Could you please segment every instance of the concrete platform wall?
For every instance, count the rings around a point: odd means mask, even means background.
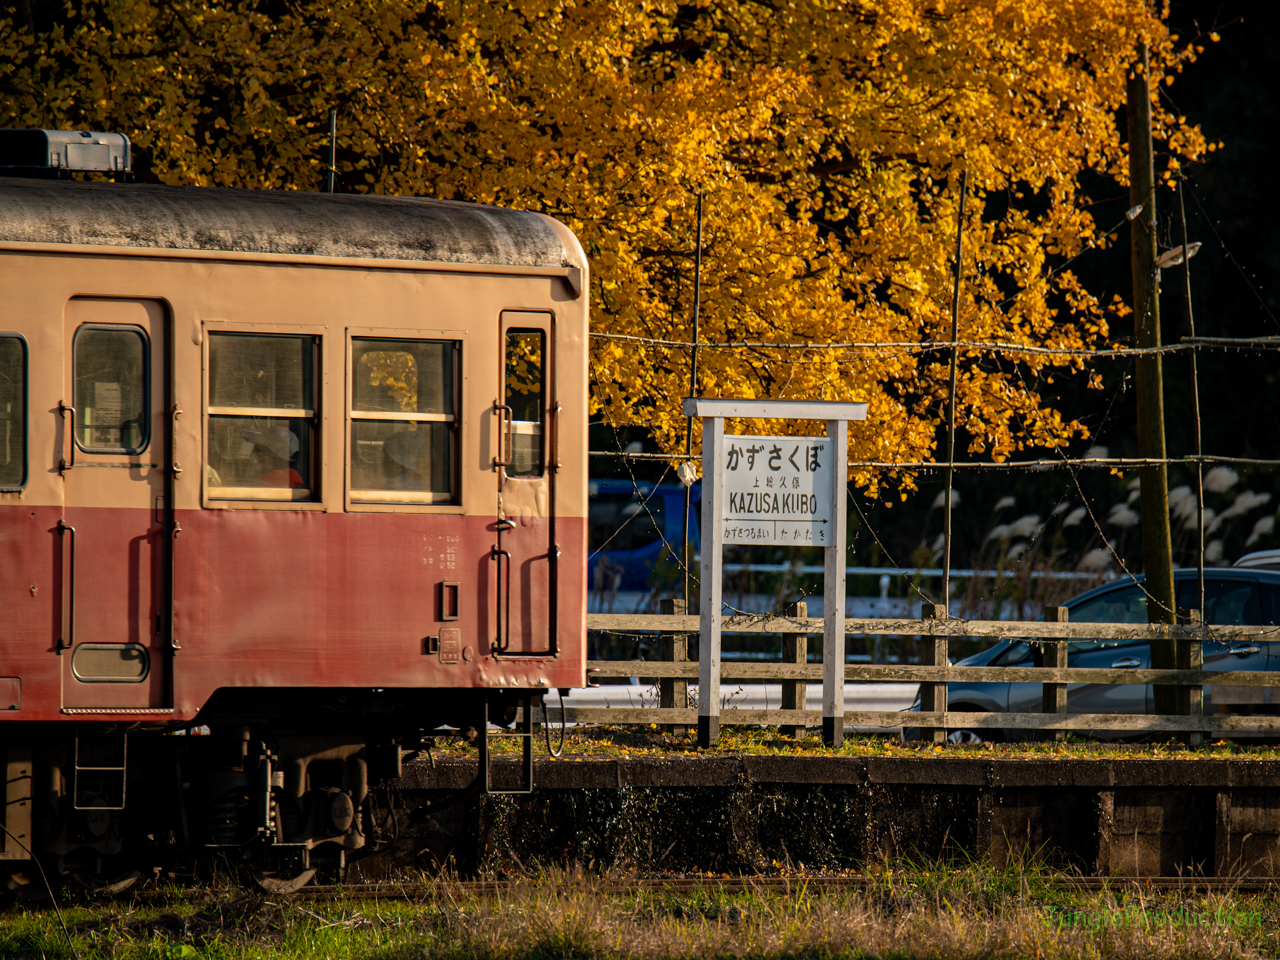
[[[902,858],[928,862],[944,856],[989,860],[1000,865],[1032,860],[1090,875],[1161,876],[1280,876],[1280,762],[1240,760],[1000,760],[957,758],[686,757],[669,759],[539,760],[533,795],[477,798],[432,814],[429,806],[467,787],[477,772],[474,761],[454,760],[408,766],[399,791],[413,813],[402,814],[402,838],[392,853],[363,862],[358,872],[373,879],[409,865],[453,860],[463,872],[527,868],[534,864],[632,868],[640,871],[751,870],[779,862],[811,869],[859,869]],[[495,766],[495,786],[516,782],[516,765],[501,761]]]

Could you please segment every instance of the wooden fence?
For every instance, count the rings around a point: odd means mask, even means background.
[[[1069,623],[1065,607],[1049,608],[1043,622],[945,620],[939,604],[937,619],[846,619],[846,634],[923,637],[923,663],[916,665],[848,664],[843,672],[846,683],[918,682],[921,686],[921,711],[846,711],[843,719],[847,726],[920,729],[922,737],[940,743],[953,728],[1037,731],[1058,739],[1068,730],[1096,730],[1128,734],[1147,733],[1229,734],[1280,731],[1280,716],[1203,715],[1203,686],[1280,687],[1280,679],[1265,671],[1203,671],[1202,645],[1206,640],[1263,642],[1280,639],[1280,626],[1205,626],[1191,612],[1180,625]],[[700,617],[682,615],[590,614],[588,630],[610,632],[659,632],[664,659],[653,661],[591,661],[591,677],[651,677],[660,681],[660,706],[649,708],[564,708],[567,722],[690,726],[698,723],[698,711],[684,706],[687,683],[698,680],[698,663],[686,660],[687,637],[699,633]],[[783,709],[717,709],[720,724],[778,725],[791,733],[822,723],[822,710],[798,709],[806,683],[822,681],[822,664],[807,662],[805,636],[823,633],[823,620],[809,617],[740,616],[723,619],[723,632],[784,635],[784,663],[725,662],[721,666],[722,680],[783,682]],[[1178,715],[1068,714],[1066,692],[1069,683],[1175,686],[1180,690]],[[1067,668],[1067,643],[1074,640],[1146,641],[1171,640],[1175,643],[1177,669]],[[948,712],[948,682],[1042,683],[1042,713]],[[948,643],[953,638],[1013,638],[1042,641],[1044,666],[964,667],[948,664]],[[547,702],[546,721],[559,722],[560,711],[553,700]]]

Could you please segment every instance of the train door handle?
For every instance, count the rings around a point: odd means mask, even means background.
[[[510,552],[495,545],[492,549],[491,557],[498,563],[497,574],[498,578],[497,607],[497,636],[495,642],[495,650],[504,651],[509,647],[510,600],[511,564],[512,560]],[[505,591],[502,577],[503,557],[506,558],[506,570]]]
[[[557,472],[561,469],[560,450],[560,415],[562,411],[562,405],[558,400],[551,406],[551,422],[550,427],[552,435],[551,467],[553,471]]]
[[[510,441],[509,432],[512,410],[510,406],[502,404],[495,400],[494,409],[497,416],[498,448],[498,453],[493,462],[495,470],[509,466],[509,451]]]
[[[58,642],[58,650],[68,649],[74,646],[75,602],[76,546],[76,529],[61,519],[57,522],[60,536],[64,538],[66,534],[70,532],[70,556],[64,576],[67,584],[67,613]]]
[[[1141,660],[1131,657],[1125,657],[1112,662],[1109,666],[1114,669],[1132,669],[1141,667]]]
[[[60,400],[59,405],[59,412],[63,419],[64,425],[64,431],[63,448],[64,454],[59,463],[59,473],[63,474],[75,466],[76,448],[74,437],[76,410],[74,406],[67,405]],[[68,441],[70,445],[70,460],[65,455]],[[72,418],[68,422],[67,415],[68,411]]]

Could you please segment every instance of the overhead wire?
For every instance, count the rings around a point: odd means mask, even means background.
[[[1272,311],[1266,300],[1254,285],[1252,280],[1242,265],[1227,245],[1218,230],[1213,219],[1209,215],[1201,203],[1193,187],[1189,183],[1187,189],[1192,197],[1193,201],[1214,235],[1223,253],[1236,269],[1255,297],[1261,307],[1273,324],[1280,328],[1280,322]]]
[[[1259,352],[1280,350],[1280,336],[1244,338],[1209,337],[1182,337],[1175,343],[1149,347],[1112,346],[1096,348],[1077,348],[1042,346],[1008,341],[970,340],[950,341],[878,341],[812,342],[731,341],[718,343],[693,342],[596,331],[589,334],[591,339],[665,346],[685,349],[714,350],[774,349],[781,350],[897,350],[903,355],[949,352],[953,346],[962,350],[1014,355],[1055,356],[1074,358],[1119,358],[1170,354],[1205,348]]]
[[[1193,464],[1197,463],[1273,467],[1280,466],[1280,460],[1204,454],[1157,458],[1089,457],[1054,460],[1045,459],[992,462],[980,461],[848,461],[848,468],[869,468],[920,471],[949,469],[996,470],[1028,469],[1045,471],[1067,466],[1089,468],[1124,469],[1155,465]],[[588,450],[588,456],[660,461],[701,460],[701,454],[657,453]]]

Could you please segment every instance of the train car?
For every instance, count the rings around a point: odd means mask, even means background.
[[[165,855],[220,851],[251,863],[274,890],[297,885],[369,847],[369,787],[398,775],[402,753],[441,725],[474,729],[483,748],[489,720],[505,724],[549,689],[584,686],[586,597],[587,261],[570,229],[538,213],[426,199],[178,187],[0,177],[0,615],[0,754],[8,773],[0,863],[12,886],[30,881],[30,857],[91,884],[120,884]]]

